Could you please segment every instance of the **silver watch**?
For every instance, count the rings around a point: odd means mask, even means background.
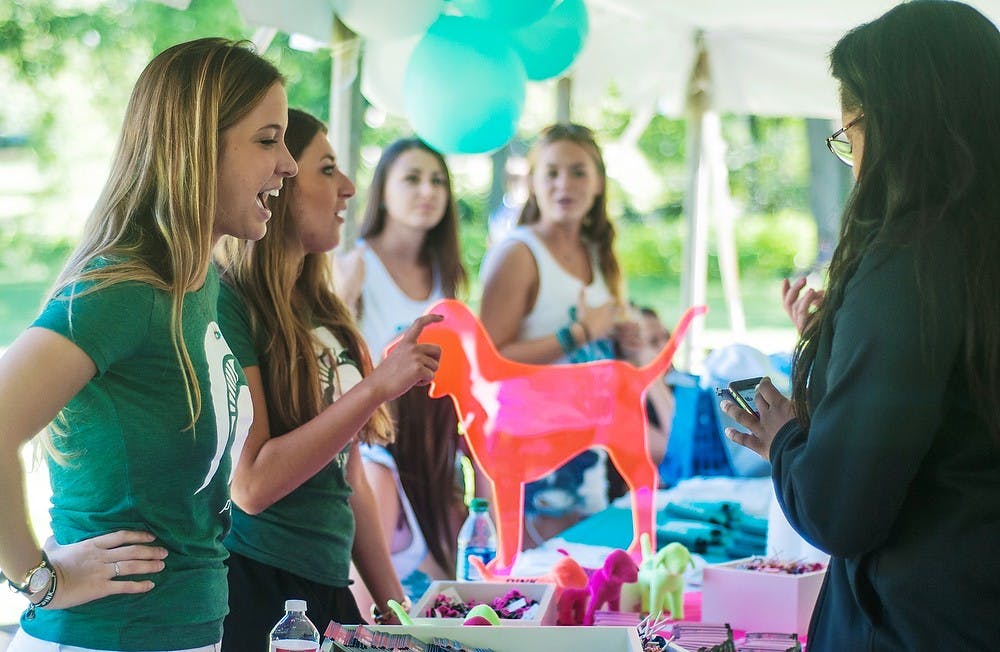
[[[23,583],[19,584],[7,577],[7,582],[11,589],[26,596],[31,596],[42,591],[48,587],[52,580],[53,574],[53,570],[47,558],[43,553],[41,562],[36,566],[32,568],[25,574]]]

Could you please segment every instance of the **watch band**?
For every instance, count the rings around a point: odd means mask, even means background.
[[[57,575],[54,568],[49,565],[52,572],[51,579],[48,589],[42,599],[37,603],[30,603],[25,615],[26,620],[33,620],[35,617],[35,610],[41,608],[45,607],[53,601],[56,592],[58,580]],[[43,559],[48,564],[48,560],[43,551]]]
[[[0,579],[5,580],[11,590],[30,598],[31,595],[40,591],[42,589],[32,592],[30,588],[32,577],[38,572],[44,570],[48,571],[51,577],[55,578],[55,572],[46,554],[42,550],[40,563],[26,572],[25,576],[25,580],[23,584],[18,583],[0,571]],[[49,583],[54,583],[54,580]]]

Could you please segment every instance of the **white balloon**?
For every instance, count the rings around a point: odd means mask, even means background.
[[[341,20],[356,33],[368,38],[390,40],[423,33],[437,18],[444,8],[445,0],[333,0],[334,10]]]
[[[413,51],[422,37],[422,33],[402,39],[387,41],[372,39],[367,39],[364,47],[361,92],[370,103],[388,113],[405,118],[405,111],[403,91],[406,68]]]

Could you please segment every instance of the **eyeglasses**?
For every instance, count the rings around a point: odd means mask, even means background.
[[[846,131],[855,125],[865,116],[863,112],[854,119],[826,139],[826,142],[829,149],[837,158],[849,167],[853,167],[854,160],[851,142],[846,137]]]

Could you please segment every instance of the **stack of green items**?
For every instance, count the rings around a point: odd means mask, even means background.
[[[722,560],[735,559],[766,554],[767,520],[744,513],[739,503],[728,501],[710,502],[671,502],[661,509],[657,521],[657,547],[661,548],[671,542],[681,543],[692,552]]]

